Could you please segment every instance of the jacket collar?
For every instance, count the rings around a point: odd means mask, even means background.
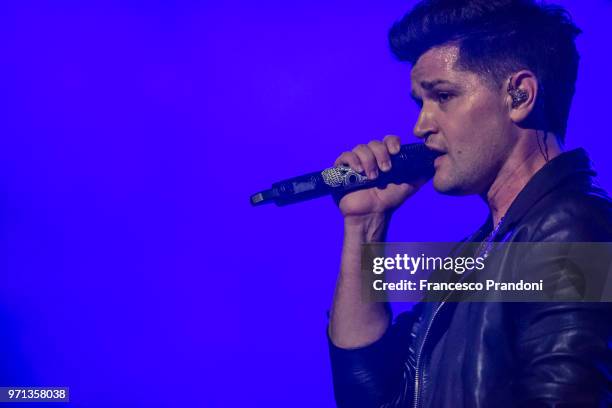
[[[580,148],[562,153],[547,163],[537,172],[532,177],[511,204],[498,231],[496,232],[496,236],[504,236],[506,232],[512,228],[528,211],[532,207],[543,197],[551,191],[558,187],[561,183],[569,177],[579,173],[590,176],[595,176],[596,172],[592,168],[590,159],[584,148]],[[486,221],[473,237],[477,241],[481,241],[492,231],[493,227],[492,217],[490,213]]]

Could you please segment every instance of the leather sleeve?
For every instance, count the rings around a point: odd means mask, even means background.
[[[515,394],[518,407],[590,407],[609,406],[610,372],[611,366],[609,344],[612,311],[608,303],[568,303],[525,303],[517,304],[516,311],[519,320],[517,348],[518,368],[516,375]]]
[[[610,348],[612,337],[612,303],[568,302],[550,303],[516,303],[511,306],[517,331],[516,354],[518,363],[514,386],[517,407],[595,407],[612,406],[611,396],[612,354]],[[563,211],[554,211],[537,226],[535,242],[581,242],[612,241],[609,231],[610,225],[609,217],[603,215],[598,222],[594,222],[593,213],[587,213],[586,209],[572,203],[563,207]],[[571,295],[572,286],[563,283],[572,281],[573,270],[569,271],[557,259],[548,261],[539,256],[537,243],[532,253],[526,256],[522,273],[540,274],[550,280],[556,278],[562,283],[555,286],[564,295]],[[605,261],[600,263],[606,274],[611,268]]]
[[[346,349],[335,346],[328,336],[334,391],[337,406],[341,408],[365,408],[398,407],[407,396],[407,387],[412,385],[412,378],[406,378],[409,374],[406,364],[414,335],[412,331],[414,323],[418,319],[422,305],[418,304],[410,311],[399,314],[395,320],[380,339],[365,347],[353,349]]]

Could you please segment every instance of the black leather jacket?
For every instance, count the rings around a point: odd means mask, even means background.
[[[609,347],[612,330],[612,303],[521,303],[495,302],[465,303],[419,303],[411,311],[400,314],[381,339],[366,347],[355,349],[342,349],[329,342],[335,396],[338,407],[590,407],[611,406],[612,353]],[[585,151],[578,149],[557,156],[536,173],[513,202],[495,236],[495,241],[514,242],[612,242],[612,203],[605,192],[593,184],[594,172]],[[486,223],[466,241],[481,241],[493,230],[490,216]],[[500,262],[499,276],[514,268],[516,260],[508,259]],[[505,255],[492,253],[491,257]]]

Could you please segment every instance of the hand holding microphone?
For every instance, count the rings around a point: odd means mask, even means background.
[[[335,162],[338,167],[333,167],[286,180],[273,184],[271,189],[262,191],[251,196],[251,205],[258,205],[273,202],[280,206],[295,203],[325,195],[333,195],[338,198],[350,192],[367,189],[372,191],[359,195],[360,199],[368,199],[362,204],[358,204],[352,200],[340,200],[341,209],[345,208],[350,213],[370,210],[377,211],[383,208],[394,208],[434,175],[433,160],[442,153],[431,150],[421,143],[400,145],[398,136],[388,136],[382,141],[373,141],[365,145],[359,145],[351,151],[343,153]],[[373,188],[388,186],[382,190]]]
[[[426,149],[405,160],[418,161],[412,169],[406,169],[407,163],[402,163],[400,158],[393,160],[400,152],[402,147],[398,136],[386,136],[382,141],[376,140],[371,141],[367,144],[360,144],[350,151],[344,152],[336,160],[333,166],[347,166],[356,172],[365,174],[373,184],[370,188],[360,189],[343,195],[338,203],[340,209],[344,217],[360,216],[377,213],[386,213],[395,209],[416,192],[433,174],[433,163],[429,169],[429,158],[433,162],[434,155],[429,155]],[[409,145],[410,146],[425,148],[422,144]]]

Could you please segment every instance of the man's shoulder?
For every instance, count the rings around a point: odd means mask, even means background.
[[[606,192],[598,186],[592,185],[587,188],[576,188],[571,185],[566,185],[565,188],[556,189],[547,194],[526,213],[520,224],[529,227],[531,237],[530,241],[597,242],[606,241],[612,241],[612,201]]]

